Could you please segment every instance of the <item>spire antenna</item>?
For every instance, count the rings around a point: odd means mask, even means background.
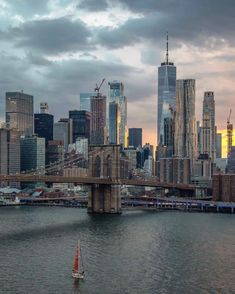
[[[166,40],[166,64],[170,63],[169,62],[169,56],[168,43],[168,33],[167,31]]]

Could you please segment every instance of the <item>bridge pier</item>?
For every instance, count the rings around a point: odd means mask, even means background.
[[[106,213],[117,214],[121,213],[121,205],[120,190],[120,186],[118,185],[94,184],[90,187],[88,198],[88,210],[87,208],[88,213]]]

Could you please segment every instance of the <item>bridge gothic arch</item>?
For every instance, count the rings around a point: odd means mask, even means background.
[[[92,176],[96,177],[100,177],[101,175],[101,159],[99,155],[97,155],[95,159],[95,165],[93,171]]]
[[[109,179],[106,183],[96,184],[91,185],[88,198],[88,212],[95,213],[120,213],[121,209],[120,188],[119,184],[114,184],[116,180],[120,179],[120,145],[89,145],[89,164],[88,175],[91,177],[97,177]]]
[[[104,177],[112,178],[112,168],[113,170],[112,161],[112,157],[109,153],[108,156],[105,158],[104,163]]]
[[[119,179],[120,177],[120,145],[93,145],[89,146],[89,167],[88,174],[92,177],[111,178],[115,179]]]

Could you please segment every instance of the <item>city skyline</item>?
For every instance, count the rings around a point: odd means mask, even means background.
[[[216,116],[216,122],[219,131],[225,129],[229,109],[234,107],[235,103],[232,99],[235,93],[234,72],[235,55],[232,34],[234,27],[233,12],[234,2],[228,0],[221,3],[208,2],[182,1],[175,7],[170,7],[162,1],[149,1],[143,5],[138,1],[130,4],[130,1],[122,0],[117,4],[110,0],[108,5],[105,1],[70,1],[43,1],[36,3],[19,4],[14,1],[0,1],[2,17],[1,22],[1,35],[2,45],[0,66],[2,70],[1,83],[1,120],[4,121],[4,99],[6,91],[19,91],[23,89],[25,93],[33,94],[35,101],[35,111],[41,101],[48,101],[51,113],[55,115],[55,121],[67,114],[69,110],[79,109],[79,92],[93,92],[96,83],[104,77],[109,81],[120,80],[125,84],[125,91],[128,101],[128,128],[137,127],[143,127],[143,141],[156,145],[157,68],[164,59],[165,51],[165,33],[169,31],[169,49],[170,59],[177,67],[177,79],[186,78],[196,79],[196,118],[201,121],[202,103],[205,90],[215,92]],[[183,15],[182,7],[190,9],[192,15]],[[105,95],[108,91],[107,83],[102,91]],[[190,29],[184,24],[190,19]],[[234,121],[232,112],[231,122]],[[207,17],[208,14],[214,17]]]

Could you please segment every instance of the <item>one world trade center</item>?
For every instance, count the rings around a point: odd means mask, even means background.
[[[158,100],[157,111],[158,115],[157,120],[157,145],[160,151],[163,146],[165,151],[164,157],[172,157],[174,150],[173,151],[174,143],[174,133],[173,118],[176,107],[176,68],[172,62],[169,62],[168,45],[168,35],[167,33],[166,52],[166,58],[165,62],[162,62],[158,69]]]

